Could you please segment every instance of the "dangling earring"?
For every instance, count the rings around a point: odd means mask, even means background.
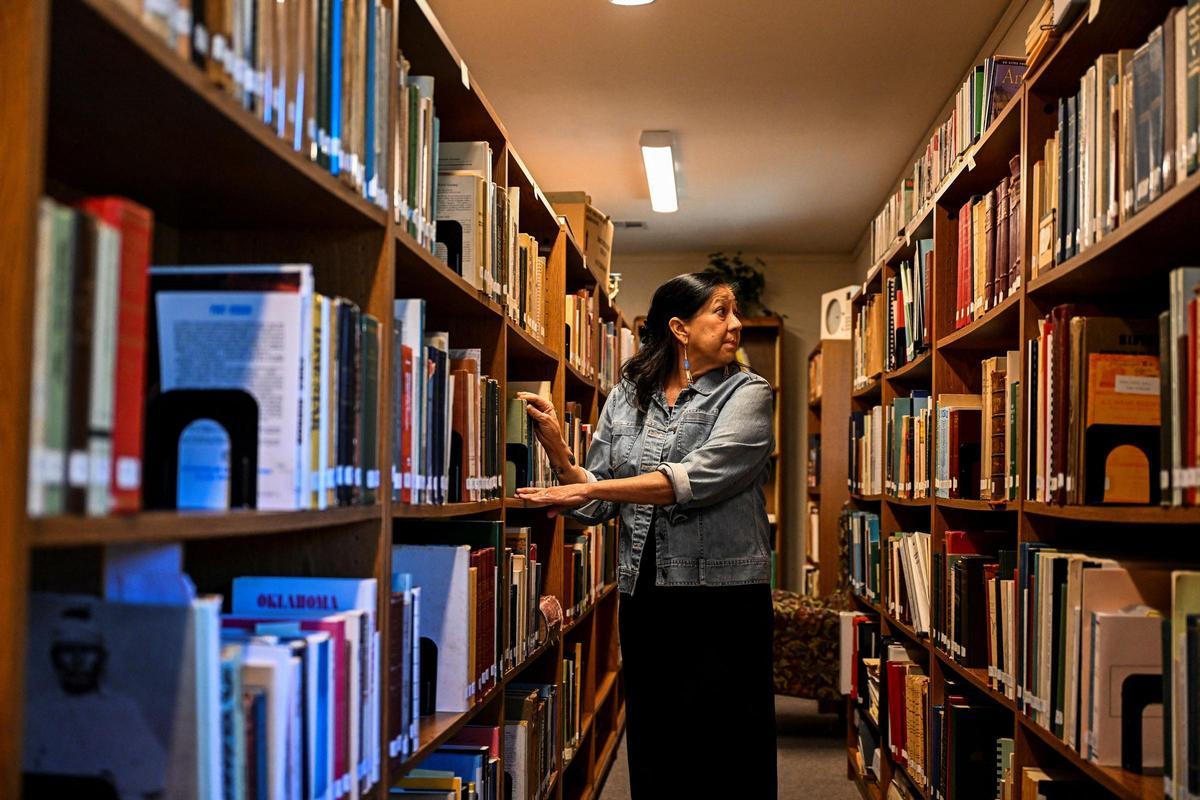
[[[693,381],[690,369],[690,363],[687,352],[686,343],[683,344],[684,350],[683,366],[688,386],[693,386]]]

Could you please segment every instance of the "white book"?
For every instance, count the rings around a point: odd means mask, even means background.
[[[437,647],[437,711],[462,713],[471,707],[470,688],[473,682],[469,662],[470,644],[468,630],[471,610],[468,606],[468,571],[470,564],[470,546],[400,544],[392,548],[393,573],[411,573],[414,585],[422,588],[419,623],[422,635],[430,638]]]
[[[259,406],[257,508],[264,510],[295,510],[300,508],[310,427],[299,423],[310,402],[311,327],[308,323],[313,287],[311,265],[279,265],[150,267],[157,316],[161,389],[244,389],[254,397]],[[279,275],[279,281],[271,291],[245,291],[223,286],[238,286],[237,276]],[[155,288],[154,277],[174,278],[171,288]],[[186,285],[177,285],[179,276],[189,276]]]
[[[527,780],[529,768],[529,724],[527,720],[504,723],[504,751],[503,765],[512,785],[511,800],[533,800]]]
[[[401,473],[402,488],[410,490],[413,503],[424,502],[423,493],[424,487],[421,470],[421,436],[424,407],[426,371],[421,368],[424,358],[423,339],[424,333],[425,303],[424,299],[396,299],[394,303],[394,318],[396,329],[400,332],[402,344],[410,348],[412,355],[411,437],[409,451],[403,455],[409,459],[411,467]]]
[[[253,640],[246,643],[244,649],[243,672],[243,685],[249,689],[261,689],[266,699],[268,722],[266,727],[268,800],[286,800],[289,795],[287,790],[288,736],[290,715],[289,708],[291,693],[291,652],[289,647],[260,640]]]

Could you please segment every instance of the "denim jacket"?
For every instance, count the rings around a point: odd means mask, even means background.
[[[768,582],[770,578],[770,537],[763,490],[773,446],[773,391],[765,378],[733,367],[709,371],[679,393],[674,409],[668,407],[662,389],[656,392],[646,412],[638,409],[633,385],[625,379],[607,397],[588,451],[586,467],[589,481],[629,477],[656,470],[665,473],[674,488],[675,502],[654,512],[654,506],[595,500],[567,514],[586,524],[596,524],[621,515],[618,590],[632,595],[651,519],[655,519],[656,586],[725,586]]]

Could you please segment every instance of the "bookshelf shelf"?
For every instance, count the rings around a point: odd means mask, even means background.
[[[564,362],[565,370],[568,380],[567,385],[569,389],[574,390],[588,392],[592,392],[596,390],[596,380],[585,375],[575,367],[568,362]]]
[[[542,368],[552,370],[557,366],[558,357],[548,344],[540,342],[511,319],[506,319],[506,326],[509,332],[508,341],[508,358],[510,366],[515,363],[534,369]]]
[[[860,388],[854,390],[852,397],[856,399],[861,399],[875,397],[881,392],[881,383],[880,376],[876,375],[870,379],[871,380]]]
[[[995,503],[983,500],[935,498],[937,507],[969,511],[984,512],[1017,512],[1017,503]]]
[[[1194,507],[1165,508],[1157,506],[1116,506],[1056,505],[1025,501],[1023,507],[1024,513],[1038,516],[1097,523],[1153,525],[1200,525],[1200,508]]]
[[[932,370],[932,350],[927,350],[903,366],[895,370],[884,373],[883,379],[894,383],[913,384],[928,384],[931,378]]]
[[[427,756],[444,744],[460,730],[474,719],[496,697],[503,691],[503,683],[498,683],[467,711],[459,713],[447,712],[438,712],[420,718],[419,728],[418,749],[407,758],[393,762],[392,771],[394,777],[399,777],[422,761]]]
[[[449,518],[471,516],[500,510],[503,504],[500,499],[479,501],[450,503],[437,505],[425,504],[414,505],[396,504],[392,505],[392,516],[396,519],[418,519]]]
[[[918,633],[909,625],[899,620],[889,612],[881,612],[881,616],[886,620],[888,627],[894,631],[898,632],[906,638],[919,646],[923,649],[927,649],[928,638],[923,635]]]
[[[618,674],[618,670],[611,670],[606,673],[597,686],[595,694],[596,700],[594,705],[598,708],[603,705],[616,684]]]
[[[31,520],[32,535],[31,542],[35,547],[67,547],[124,543],[179,541],[267,535],[341,526],[381,520],[382,506],[354,506],[308,511],[266,511],[190,512],[150,511],[127,515],[114,515],[102,517],[60,516]]]
[[[923,783],[917,781],[908,767],[907,763],[901,763],[899,766],[901,771],[911,786],[923,800],[929,800],[930,795],[928,790]]]
[[[1120,47],[1130,47],[1140,45],[1155,26],[1161,23],[1171,3],[1166,0],[1147,0],[1139,3],[1113,3],[1089,22],[1087,13],[1083,14],[1062,37],[1054,49],[1033,74],[1025,76],[1027,90],[1041,96],[1070,94],[1078,89],[1079,78],[1101,53],[1114,51]]]
[[[850,493],[850,498],[857,501],[861,502],[876,503],[882,501],[882,495],[876,494],[865,495],[854,493]]]
[[[47,94],[46,159],[48,177],[86,193],[121,191],[155,208],[157,219],[212,227],[266,224],[384,230],[387,213],[298,153],[268,127],[210,83],[202,72],[176,54],[114,0],[76,0],[51,4],[50,90]],[[78,135],[94,128],[97,120],[104,120],[104,136]],[[209,157],[197,157],[199,141]]]
[[[1041,302],[1095,294],[1128,297],[1151,293],[1155,298],[1165,295],[1168,271],[1195,258],[1193,238],[1196,220],[1200,217],[1200,173],[1194,173],[1173,187],[1097,243],[1061,264],[1053,267],[1030,282],[1027,293]],[[1137,264],[1137,279],[1130,280],[1130,263]]]
[[[916,499],[902,498],[886,494],[883,496],[884,502],[899,506],[917,508],[928,508],[931,504],[931,498],[920,498]]]
[[[1014,702],[1001,693],[995,690],[989,685],[986,670],[966,667],[959,664],[939,647],[933,646],[931,648],[937,659],[944,669],[949,669],[958,677],[970,684],[986,697],[1014,713],[1018,713]]]
[[[1017,714],[1021,728],[1044,744],[1074,768],[1092,779],[1106,790],[1122,800],[1162,800],[1164,793],[1161,776],[1144,776],[1115,768],[1098,766],[1083,758],[1054,734],[1023,714]]]
[[[859,749],[852,745],[847,746],[848,770],[851,777],[864,800],[880,800],[881,794],[878,783],[870,779],[859,772],[855,764]]]
[[[1020,304],[1021,296],[1019,292],[1011,295],[978,319],[938,340],[937,345],[938,350],[977,351],[1002,351],[1007,348],[1014,348],[1019,344],[1020,316]]]
[[[503,315],[501,308],[495,301],[482,295],[463,278],[421,246],[405,231],[398,228],[394,230],[395,238],[397,297],[437,297],[441,313],[473,317],[494,318],[497,322]]]
[[[956,212],[970,197],[992,190],[1001,179],[1009,174],[1009,160],[1020,151],[1022,119],[1021,108],[1025,90],[1020,90],[1009,102],[976,143],[963,157],[962,163],[948,178],[937,194],[936,199],[939,205]]]

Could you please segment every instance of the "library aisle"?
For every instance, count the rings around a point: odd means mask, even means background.
[[[619,800],[654,796],[759,800],[1200,800],[1200,0],[858,0],[571,0],[0,0],[0,749],[0,800]]]

